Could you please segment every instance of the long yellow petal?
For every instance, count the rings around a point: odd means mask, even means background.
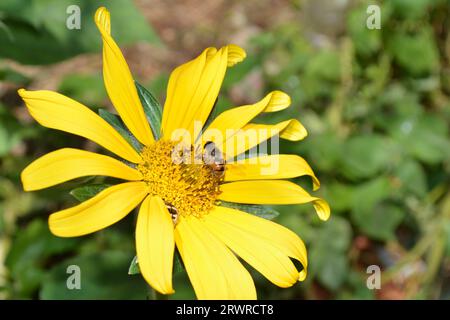
[[[178,138],[177,130],[185,130],[190,136],[192,141],[194,140],[204,124],[210,113],[219,92],[226,70],[227,66],[231,66],[245,58],[245,52],[237,46],[233,45],[223,47],[219,51],[215,48],[207,48],[196,58],[176,68],[172,73],[169,80],[167,92],[167,96],[164,107],[162,123],[162,131],[165,139],[174,139],[175,134]],[[201,125],[194,128],[194,121]]]
[[[239,211],[221,207],[215,207],[209,214],[204,217],[204,221],[208,229],[223,242],[234,252],[263,275],[270,281],[276,285],[284,288],[289,287],[305,277],[306,271],[299,273],[295,266],[289,257],[292,256],[300,261],[306,269],[307,265],[306,250],[301,240],[297,237],[279,227],[259,221],[250,217],[245,217],[243,213],[239,213]],[[241,222],[256,224],[241,225]],[[233,222],[233,218],[238,219]]]
[[[231,109],[221,113],[208,127],[205,133],[205,136],[209,136],[209,132],[214,132],[214,134],[220,134],[224,142],[225,141],[236,133],[260,113],[265,112],[273,112],[285,109],[290,105],[291,101],[289,96],[283,92],[279,91],[273,91],[264,98],[255,104],[242,106]],[[219,143],[223,141],[214,141],[212,142]]]
[[[225,177],[225,181],[255,180],[266,179],[287,179],[307,175],[311,177],[313,181],[314,190],[316,190],[320,187],[320,183],[313,171],[305,159],[297,155],[267,155],[263,156],[244,159],[233,162],[226,163]]]
[[[101,7],[96,11],[95,18],[95,22],[101,34],[103,42],[103,73],[105,86],[108,94],[115,108],[126,125],[136,138],[145,145],[148,145],[154,141],[152,133],[141,104],[132,75],[120,49],[110,35],[110,13],[106,8]]]
[[[117,131],[99,116],[87,107],[65,96],[55,92],[43,90],[37,91],[27,91],[21,88],[18,92],[24,101],[32,117],[43,126],[50,128],[67,132],[84,137],[93,141],[123,158],[134,163],[138,163],[142,161],[140,156],[126,141]]]
[[[232,158],[244,152],[277,135],[284,139],[292,141],[297,141],[301,140],[307,136],[307,132],[303,125],[297,119],[290,119],[292,120],[287,120],[274,125],[255,124],[251,123],[246,125],[234,135],[228,139],[225,143],[216,145],[224,153],[228,159]]]
[[[312,202],[313,205],[320,219],[327,220],[330,214],[330,208],[326,201],[320,198],[312,196],[302,188],[296,184],[289,181],[281,180],[257,180],[253,181],[240,181],[223,184],[219,187],[222,192],[219,196],[219,200],[249,204],[300,204]]]
[[[215,48],[207,48],[197,58],[178,67],[171,73],[168,84],[166,98],[164,106],[161,127],[162,132],[161,136],[168,140],[171,136],[174,130],[180,127],[183,120],[180,114],[183,112],[187,105],[192,94],[188,94],[195,91],[195,85],[199,82],[206,60],[207,52],[212,50]]]
[[[175,232],[175,241],[181,255],[188,274],[196,294],[199,299],[256,299],[256,291],[253,280],[248,272],[233,253],[206,228],[205,222],[195,217],[180,217],[179,222],[176,227]]]
[[[307,257],[307,251],[305,245],[298,235],[285,227],[271,221],[237,210],[225,207],[216,206],[205,218],[207,220],[211,223],[215,223],[215,221],[220,221],[220,223],[227,224],[253,236],[268,242],[275,246],[286,255],[299,261],[302,265],[303,269],[299,274],[299,280],[301,281],[305,279],[308,262]],[[251,252],[251,247],[253,242],[247,242]]]
[[[180,67],[179,72],[175,73],[177,80],[176,86],[173,93],[167,93],[167,99],[164,107],[162,128],[164,137],[171,140],[173,132],[178,129],[185,130],[189,133],[192,139],[194,139],[194,121],[198,121],[202,126],[209,114],[217,97],[227,66],[227,48],[225,47],[218,51],[214,48],[208,48],[196,59],[187,64]],[[165,118],[165,110],[171,113],[170,118]],[[170,79],[168,90],[171,89]]]
[[[76,206],[51,214],[49,218],[49,226],[52,233],[57,236],[64,237],[75,237],[91,233],[107,227],[122,219],[141,202],[147,193],[148,188],[145,182],[127,182],[107,188],[92,198]]]
[[[79,177],[94,175],[108,176],[131,181],[142,179],[142,174],[138,171],[115,159],[107,156],[77,149],[67,148],[54,151],[43,156],[34,161],[23,170],[21,174],[21,178],[25,192],[46,188]]]
[[[136,232],[136,247],[139,266],[141,273],[145,279],[154,289],[163,294],[170,294],[174,293],[172,286],[172,274],[174,250],[174,227],[171,216],[167,209],[165,204],[161,198],[148,196],[141,205],[137,221]]]

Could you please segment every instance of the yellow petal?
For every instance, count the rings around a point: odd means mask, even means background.
[[[148,196],[143,202],[140,209],[137,221],[136,232],[136,247],[139,266],[141,273],[145,279],[154,289],[163,294],[170,294],[174,293],[172,286],[172,274],[174,250],[174,228],[171,216],[167,209],[165,204],[161,198]]]
[[[265,96],[265,98],[254,104],[237,107],[221,113],[208,127],[205,133],[205,136],[209,136],[209,132],[220,132],[223,141],[225,141],[235,134],[255,117],[262,112],[272,112],[281,110],[287,108],[291,103],[290,98],[288,95],[280,91],[274,91]],[[215,143],[221,143],[222,141],[217,141],[216,139]]]
[[[243,231],[263,239],[278,247],[283,253],[290,257],[299,261],[302,265],[303,269],[299,274],[299,280],[302,281],[305,279],[308,262],[307,257],[307,250],[302,240],[295,233],[283,226],[263,218],[237,210],[229,208],[216,206],[207,217],[220,220],[224,223],[228,223],[239,229],[242,229]]]
[[[220,207],[215,207],[204,219],[205,223],[209,230],[229,247],[234,252],[263,275],[270,281],[276,285],[284,288],[291,286],[306,275],[306,271],[298,272],[289,257],[292,257],[300,261],[306,270],[307,264],[307,258],[305,246],[298,236],[287,229],[274,223],[239,211],[228,208]]]
[[[200,79],[206,60],[207,52],[212,49],[210,47],[202,52],[202,54],[195,59],[184,64],[178,67],[171,73],[168,84],[166,98],[163,110],[163,114],[161,126],[162,134],[168,141],[174,131],[181,125],[183,118],[178,114],[182,113],[189,101],[189,92],[193,92]]]
[[[327,220],[330,214],[330,208],[326,201],[320,198],[312,196],[302,188],[296,184],[289,181],[281,180],[258,180],[256,181],[240,181],[223,184],[219,187],[222,192],[219,196],[219,200],[248,204],[271,204],[275,205],[280,204],[300,204],[312,202],[313,205],[320,219]]]
[[[256,290],[252,279],[249,273],[239,261],[235,255],[205,227],[204,221],[192,216],[190,217],[180,217],[179,222],[176,227],[175,232],[175,240],[190,279],[196,294],[199,299],[256,299]]]
[[[76,206],[51,214],[49,218],[49,226],[52,233],[57,236],[64,237],[75,237],[91,233],[107,227],[122,219],[141,202],[147,193],[147,185],[143,182],[127,182],[107,188],[92,198]]]
[[[103,73],[105,86],[108,94],[115,108],[126,125],[136,138],[145,145],[150,145],[154,140],[150,127],[142,107],[132,75],[120,49],[110,35],[110,13],[106,8],[101,7],[96,11],[95,18],[96,24],[101,34],[103,42]]]
[[[27,91],[21,88],[18,92],[24,101],[31,115],[42,125],[46,127],[67,132],[84,137],[93,141],[123,158],[134,163],[138,163],[142,161],[140,156],[125,140],[118,132],[99,116],[87,107],[65,96],[55,92],[43,90],[39,91]]]
[[[131,181],[136,180],[141,180],[142,176],[140,172],[113,158],[103,155],[77,149],[67,148],[63,148],[47,154],[34,161],[23,170],[21,174],[21,178],[23,185],[25,191],[37,190],[49,187],[76,178],[93,175],[108,176]]]
[[[201,127],[206,120],[218,95],[227,65],[227,48],[225,47],[218,51],[214,48],[208,48],[197,58],[175,69],[169,81],[166,103],[164,107],[162,124],[163,136],[167,139],[173,139],[173,135],[176,130],[185,130],[189,133],[192,140],[194,136],[194,121],[199,121]],[[172,81],[172,76],[177,82]]]
[[[307,136],[307,132],[303,125],[297,119],[290,119],[292,120],[287,120],[274,125],[254,124],[252,123],[248,124],[238,131],[223,144],[217,144],[218,149],[225,153],[228,159],[232,158],[254,147],[278,134],[282,138],[287,140],[296,141],[301,140]]]
[[[320,183],[306,160],[299,156],[295,155],[265,155],[267,156],[254,157],[226,163],[225,177],[225,181],[253,180],[266,179],[287,179],[307,175],[311,177],[313,181],[314,190],[316,190],[320,187]]]
[[[215,48],[208,48],[201,53],[198,57],[176,68],[172,73],[169,80],[167,92],[167,96],[164,107],[162,123],[162,130],[164,138],[174,140],[177,130],[183,130],[190,135],[191,140],[195,139],[209,115],[216,100],[226,71],[227,65],[232,65],[242,60],[245,56],[245,52],[240,48],[234,45],[230,45],[224,47],[219,50]],[[194,122],[198,123],[199,127],[194,127]]]
[[[246,52],[240,47],[236,45],[232,44],[231,44],[227,46],[228,48],[228,54],[227,67],[231,67],[238,63],[243,61],[246,57]]]

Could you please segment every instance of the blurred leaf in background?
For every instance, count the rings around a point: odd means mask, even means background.
[[[96,1],[84,0],[1,0],[0,5],[0,20],[5,27],[0,32],[0,57],[10,58],[24,64],[46,64],[60,61],[80,53],[101,51],[101,42],[93,18],[95,11],[102,4]],[[114,37],[118,43],[123,45],[139,41],[143,41],[155,43],[159,41],[157,36],[131,0],[116,0],[105,3],[112,14],[111,22],[114,26]],[[69,29],[66,25],[66,19],[70,16],[66,12],[67,8],[73,5],[79,6],[81,14],[81,29]]]
[[[55,266],[47,273],[40,294],[40,299],[93,299],[97,300],[104,299],[146,299],[148,289],[146,283],[137,277],[131,277],[127,274],[126,270],[132,255],[117,251],[103,251],[99,253],[84,254],[71,259],[66,260],[62,263]],[[66,282],[68,277],[67,267],[71,265],[75,265],[79,267],[81,271],[81,286],[80,290],[74,289],[68,291]]]

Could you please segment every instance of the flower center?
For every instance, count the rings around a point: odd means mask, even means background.
[[[143,162],[136,167],[143,174],[143,180],[149,185],[149,194],[161,197],[166,204],[172,216],[177,215],[187,216],[192,215],[199,217],[207,213],[213,206],[220,192],[219,185],[223,178],[223,167],[218,169],[216,164],[205,161],[203,156],[197,152],[193,152],[193,148],[184,146],[171,141],[159,140],[148,146],[144,146],[141,152]]]

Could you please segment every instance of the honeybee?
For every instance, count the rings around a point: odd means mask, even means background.
[[[213,172],[221,178],[224,176],[225,170],[225,161],[223,156],[221,152],[216,146],[213,142],[209,141],[204,145],[203,159],[204,163],[210,167]]]
[[[176,225],[178,221],[178,215],[179,217],[178,210],[172,204],[168,203],[166,203],[166,206],[170,215],[171,215],[172,220],[174,225]]]

